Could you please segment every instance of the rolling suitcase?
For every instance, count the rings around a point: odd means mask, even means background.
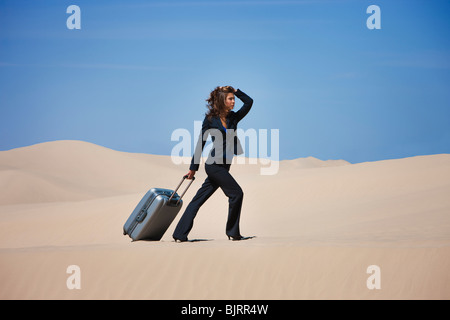
[[[182,198],[192,183],[195,179],[194,176],[180,197],[176,192],[187,177],[187,175],[185,175],[175,190],[157,188],[153,188],[148,191],[138,204],[124,225],[123,230],[124,235],[128,234],[133,241],[142,240],[146,240],[159,241],[167,230],[181,208],[183,203]]]

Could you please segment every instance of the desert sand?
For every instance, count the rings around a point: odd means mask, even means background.
[[[313,158],[280,161],[278,175],[260,175],[260,169],[264,164],[236,164],[230,170],[245,192],[241,223],[241,234],[257,238],[238,242],[229,241],[226,236],[227,198],[219,189],[198,213],[190,238],[208,240],[189,243],[175,243],[170,236],[184,209],[206,176],[202,165],[192,186],[185,194],[183,208],[160,242],[133,241],[122,233],[123,224],[146,191],[153,187],[174,189],[188,169],[188,165],[175,165],[169,156],[163,156],[120,152],[82,141],[56,141],[0,152],[0,299],[7,299],[338,299],[450,299],[450,154],[442,154],[354,164],[343,161],[324,161]],[[71,275],[66,269],[73,265],[79,266],[79,289],[68,289],[67,281]],[[379,273],[367,272],[368,266],[379,266]],[[380,287],[369,289],[368,280]]]

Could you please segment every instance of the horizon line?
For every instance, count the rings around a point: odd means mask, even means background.
[[[370,160],[359,162],[352,162],[348,160],[342,158],[336,159],[331,158],[325,160],[313,155],[296,157],[297,158],[286,158],[277,160],[273,160],[269,158],[259,157],[248,157],[240,155],[233,158],[243,158],[247,159],[254,159],[256,160],[261,159],[269,161],[277,162],[288,161],[296,161],[294,160],[313,158],[324,162],[329,161],[344,161],[349,163],[347,164],[359,164],[363,163],[384,161],[404,159],[417,157],[421,157],[441,155],[450,155],[450,153],[435,153],[431,154],[419,154],[410,156],[406,156],[397,158],[386,158],[375,160]],[[5,149],[0,150],[0,153],[5,152],[31,147],[44,144],[48,144],[58,142],[73,142],[89,144],[100,147],[108,149],[113,151],[134,154],[143,154],[148,155],[168,157],[173,157],[169,154],[163,154],[143,152],[131,151],[126,151],[113,148],[107,146],[92,142],[84,140],[68,139],[60,139],[56,140],[51,140],[34,143],[32,144]],[[191,159],[193,156],[176,156],[176,158],[182,159],[184,158]],[[202,156],[202,159],[206,159],[208,156]]]

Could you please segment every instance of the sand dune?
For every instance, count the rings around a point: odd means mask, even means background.
[[[310,157],[280,162],[278,175],[260,175],[261,164],[235,164],[231,171],[245,192],[241,225],[243,235],[257,235],[255,239],[243,242],[227,241],[224,233],[227,211],[227,199],[220,190],[200,210],[190,237],[209,241],[178,244],[172,242],[171,235],[183,209],[160,242],[132,241],[122,234],[122,226],[144,193],[151,187],[174,188],[187,170],[188,165],[174,165],[169,156],[162,156],[119,152],[82,141],[56,141],[0,152],[0,298],[9,299],[449,299],[450,293],[450,155],[445,154],[354,164],[341,160],[324,161]],[[81,270],[81,290],[69,290],[66,285],[68,265],[78,265]],[[369,265],[378,265],[381,271],[381,289],[370,290],[367,286]],[[184,208],[206,177],[202,166],[193,185],[184,197]]]

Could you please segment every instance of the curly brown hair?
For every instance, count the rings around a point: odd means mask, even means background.
[[[211,92],[209,97],[207,100],[206,98],[208,111],[206,114],[209,120],[213,117],[221,116],[225,116],[227,111],[225,105],[225,99],[230,92],[234,94],[236,90],[231,86],[224,86],[222,87],[218,86]]]

